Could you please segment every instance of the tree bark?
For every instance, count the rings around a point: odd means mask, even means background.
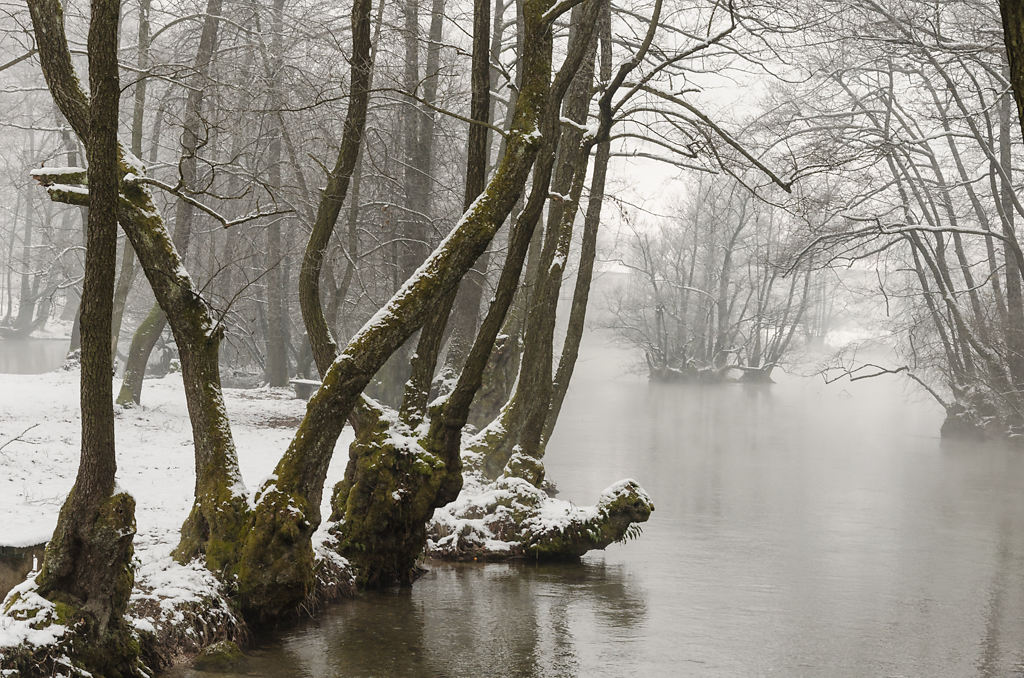
[[[516,449],[528,458],[539,459],[544,420],[550,403],[552,378],[553,337],[558,296],[571,238],[573,221],[585,178],[589,147],[582,149],[583,132],[576,126],[585,124],[589,107],[596,46],[596,24],[600,3],[573,8],[569,51],[579,53],[580,67],[570,82],[561,115],[577,124],[562,130],[557,108],[549,110],[550,124],[556,129],[557,149],[551,148],[555,174],[548,191],[546,182],[538,184],[535,173],[535,188],[543,186],[543,193],[538,195],[541,210],[549,194],[556,196],[550,203],[547,224],[536,269],[535,294],[529,304],[523,357],[515,390],[502,412],[500,442],[487,452],[486,472],[490,477],[500,474]],[[539,483],[543,480],[542,465],[528,462],[530,482]],[[589,20],[583,19],[583,11],[590,12]],[[533,211],[528,203],[523,215]]]
[[[412,357],[410,378],[406,384],[401,409],[402,420],[415,429],[426,417],[426,407],[438,359],[457,290],[439,301],[437,307],[420,332],[416,350]],[[487,124],[489,112],[489,69],[488,58],[489,20],[490,0],[474,0],[474,8],[470,119]],[[463,210],[467,210],[485,187],[487,162],[487,129],[484,125],[470,123],[468,133],[468,148]],[[432,45],[441,38],[441,21],[432,21],[431,34]],[[435,0],[434,11],[443,13],[443,0]],[[436,78],[434,78],[430,100],[436,97]],[[433,124],[428,132],[433,136]],[[428,57],[428,69],[432,66]]]
[[[282,217],[271,218],[267,231],[267,245],[265,265],[267,271],[266,280],[267,320],[265,377],[270,386],[283,387],[288,385],[288,364],[285,337],[287,319],[283,278],[284,263],[281,242]],[[269,184],[276,193],[281,189],[282,136],[282,125],[279,112],[283,104],[282,83],[284,59],[282,40],[284,21],[285,0],[274,0],[272,11],[272,34],[270,50],[270,99],[268,108],[272,122],[268,147]]]
[[[299,299],[303,319],[317,367],[322,376],[326,373],[338,355],[338,348],[325,318],[321,297],[321,275],[324,259],[357,162],[365,126],[372,69],[370,26],[371,0],[356,0],[351,15],[353,48],[350,77],[350,100],[344,124],[341,146],[333,169],[328,177],[306,247],[299,277]]]
[[[130,244],[126,240],[123,247],[119,273],[113,299],[113,322],[111,336],[111,353],[116,361],[118,350],[118,343],[128,296],[137,273],[137,259]],[[140,77],[135,84],[131,133],[131,152],[138,158],[143,158],[142,135],[145,118],[145,109],[148,78]],[[137,67],[139,73],[143,73],[149,68],[150,54],[150,27],[149,14],[152,0],[139,0],[138,30],[137,37]]]
[[[82,352],[80,385],[82,434],[81,458],[75,483],[62,509],[54,535],[49,543],[38,580],[40,594],[72,607],[82,621],[89,647],[82,656],[89,669],[107,676],[132,676],[135,654],[124,615],[133,584],[134,499],[115,489],[116,468],[110,344],[112,303],[117,244],[118,170],[117,124],[119,89],[117,54],[118,0],[92,0],[88,43],[91,101],[88,107],[90,135],[87,147],[89,196],[89,212],[81,318]]]
[[[597,241],[604,199],[608,165],[610,158],[610,140],[604,139],[598,143],[590,185],[590,190],[585,218],[579,263],[570,310],[567,331],[552,386],[551,401],[544,425],[542,442],[545,446],[557,421],[574,369],[585,328],[587,307],[596,257]],[[610,12],[606,6],[601,16],[600,37],[600,82],[608,82],[612,76],[611,55]]]
[[[1004,39],[1010,70],[1010,80],[1018,114],[1018,122],[1024,133],[1024,0],[999,0],[1004,34]]]

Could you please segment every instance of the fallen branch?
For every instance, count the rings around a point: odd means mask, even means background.
[[[13,438],[9,440],[2,445],[0,445],[0,453],[5,448],[15,442],[24,440],[21,438],[31,430],[39,426],[39,424],[37,423],[30,426]]]

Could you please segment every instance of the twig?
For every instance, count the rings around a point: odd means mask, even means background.
[[[24,435],[31,430],[39,426],[39,424],[37,423],[30,426],[19,434],[13,438],[9,440],[2,445],[0,445],[0,451],[15,442],[21,440]]]

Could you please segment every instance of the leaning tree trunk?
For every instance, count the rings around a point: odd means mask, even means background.
[[[489,110],[489,66],[487,59],[489,20],[489,3],[481,0],[474,2],[474,15],[470,119],[482,124],[471,123],[468,132],[468,148],[463,210],[467,210],[485,187],[487,159],[486,135]],[[422,327],[412,359],[410,376],[405,386],[400,413],[403,421],[414,429],[426,417],[426,406],[456,291],[439,300],[435,311]],[[428,77],[431,69],[437,70],[439,53],[435,47],[441,39],[444,0],[434,0],[431,28],[431,49],[427,61]],[[432,150],[433,114],[421,130],[422,143],[427,155],[422,161],[423,166],[428,167]],[[434,75],[428,81],[425,93],[431,103],[436,97],[438,79]]]
[[[490,122],[494,117],[494,101],[490,96],[490,84],[496,70],[491,64],[500,62],[503,19],[502,5],[498,3],[491,34],[486,36],[487,28],[482,22],[492,23],[490,1],[480,11],[474,13],[474,29],[471,108],[471,120]],[[472,345],[477,328],[490,256],[486,252],[478,262],[476,269],[463,280],[453,304],[450,322],[452,327],[444,371],[448,374],[457,374],[464,362]],[[474,198],[483,189],[490,157],[491,137],[489,128],[481,126],[476,132],[471,125],[467,166],[467,199],[471,194],[469,181],[479,182],[479,189],[471,192]],[[475,163],[481,163],[479,169],[472,169]],[[510,89],[509,96],[515,95]]]
[[[460,445],[461,430],[519,278],[532,230],[536,224],[536,218],[517,221],[513,228],[510,247],[495,299],[452,396],[431,406],[428,429],[417,428],[422,416],[424,391],[410,388],[399,421],[385,422],[376,430],[360,436],[351,450],[345,479],[337,486],[332,502],[334,526],[340,552],[357,565],[359,581],[366,586],[411,583],[415,560],[426,542],[426,524],[435,509],[456,497],[462,485]],[[489,108],[482,92],[488,85],[486,61],[488,53],[486,39],[489,28],[486,0],[478,0],[474,7],[474,85],[476,100],[470,160],[467,164],[466,205],[472,205],[483,185],[485,139],[481,133]],[[540,154],[544,157],[557,124],[550,112],[558,111],[565,84],[580,65],[581,55],[577,40],[570,43],[568,56],[550,91],[541,130],[545,137]],[[423,331],[442,332],[443,324],[457,289],[453,287],[437,302]],[[542,203],[538,186],[545,186],[551,163],[536,167],[534,177],[542,176],[532,195]],[[595,16],[584,21],[591,27]],[[414,365],[414,372],[427,362]]]
[[[133,583],[134,500],[129,494],[117,492],[115,482],[116,468],[110,344],[114,280],[117,246],[118,170],[117,122],[119,93],[117,53],[118,0],[92,0],[88,45],[91,100],[89,105],[88,180],[89,212],[81,320],[81,412],[82,430],[81,459],[75,483],[62,508],[55,532],[47,547],[42,570],[38,577],[39,592],[48,599],[70,606],[84,633],[85,644],[76,648],[77,658],[93,673],[108,676],[133,676],[138,647],[131,641],[131,631],[124,618]]]
[[[527,41],[533,46],[522,62],[525,75],[507,151],[485,191],[441,245],[387,303],[353,338],[325,373],[322,386],[309,402],[305,417],[270,481],[261,489],[241,560],[236,571],[240,601],[251,616],[267,619],[292,612],[312,588],[312,553],[310,538],[320,521],[319,506],[326,474],[336,440],[365,387],[390,356],[422,325],[438,300],[454,289],[489,243],[515,203],[526,182],[541,140],[537,125],[542,118],[548,94],[551,69],[551,22],[555,19],[544,15],[552,3],[548,0],[527,0],[525,9]],[[414,511],[451,500],[462,481],[458,459],[436,459],[433,464],[447,469],[433,497],[426,491],[408,499]],[[345,519],[373,520],[356,499],[373,494],[362,477],[372,458],[351,459],[346,475],[352,489],[344,513]],[[373,472],[364,480],[374,482]],[[430,473],[432,479],[442,474]]]
[[[332,532],[337,538],[337,549],[355,565],[359,584],[370,587],[411,583],[416,560],[426,540],[426,523],[436,506],[457,494],[462,479],[457,446],[452,455],[421,442],[403,443],[425,418],[426,402],[445,327],[457,285],[436,299],[434,309],[422,328],[398,420],[378,415],[374,424],[358,432],[344,480],[336,486],[332,500]],[[486,131],[489,91],[488,40],[489,28],[488,0],[474,2],[473,73],[470,138],[464,207],[468,211],[486,186]],[[440,38],[441,23],[435,14],[431,35]],[[428,70],[436,65],[436,52],[428,58]],[[428,84],[426,95],[434,97],[436,84]],[[435,0],[435,11],[441,12],[440,2]]]
[[[604,139],[597,144],[583,231],[579,264],[570,310],[567,331],[553,382],[549,409],[545,419],[541,445],[546,445],[554,429],[571,380],[585,328],[587,310],[597,248],[597,241],[604,199],[608,165],[610,158],[610,140]],[[611,78],[611,43],[609,10],[602,11],[600,34],[600,82],[608,82]]]
[[[111,335],[111,347],[112,357],[116,360],[118,352],[118,344],[128,297],[137,272],[136,257],[130,243],[126,241],[123,247],[120,269],[114,293],[113,306],[113,321]],[[131,133],[131,152],[138,158],[143,157],[142,141],[148,78],[139,78],[135,84]],[[139,0],[137,44],[137,67],[140,73],[145,71],[149,67],[150,35],[149,14],[152,0]]]
[[[561,116],[575,124],[558,134],[558,147],[550,193],[558,197],[551,202],[535,280],[536,295],[531,301],[527,324],[524,352],[516,388],[501,414],[497,426],[486,432],[484,439],[495,444],[486,451],[485,473],[491,478],[499,475],[517,450],[524,461],[541,457],[540,443],[551,394],[553,340],[557,302],[572,233],[572,224],[584,182],[590,147],[582,148],[583,134],[581,128],[586,122],[593,78],[596,37],[593,21],[586,32],[586,24],[576,22],[569,39],[583,45],[586,56],[583,65],[572,80]],[[535,484],[543,480],[542,466],[535,462],[524,465],[532,469],[526,479]],[[551,113],[554,125],[561,124],[556,113]],[[576,18],[583,9],[578,7],[573,10]],[[529,204],[523,214],[531,212]],[[543,198],[549,193],[545,188]]]
[[[338,349],[327,322],[323,309],[321,295],[321,276],[325,256],[357,162],[365,126],[372,69],[370,26],[371,0],[357,0],[351,12],[353,50],[351,62],[349,107],[345,119],[341,145],[335,165],[328,177],[305,250],[299,276],[299,294],[300,308],[315,362],[321,375],[325,374],[338,355]]]

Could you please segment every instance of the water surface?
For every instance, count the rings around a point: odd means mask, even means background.
[[[57,369],[62,365],[68,351],[68,339],[43,339],[39,338],[17,339],[0,338],[0,373],[25,374],[39,374]]]
[[[365,595],[255,651],[239,675],[326,678],[353,676],[522,676],[901,677],[1024,676],[1024,455],[995,445],[951,445],[937,439],[942,410],[890,379],[826,386],[818,380],[782,376],[772,387],[654,385],[623,371],[630,354],[602,343],[601,336],[589,336],[545,464],[566,499],[591,504],[602,488],[623,477],[635,477],[651,493],[657,507],[640,540],[589,555],[579,565],[435,565],[412,590]],[[213,676],[179,668],[173,676]]]

